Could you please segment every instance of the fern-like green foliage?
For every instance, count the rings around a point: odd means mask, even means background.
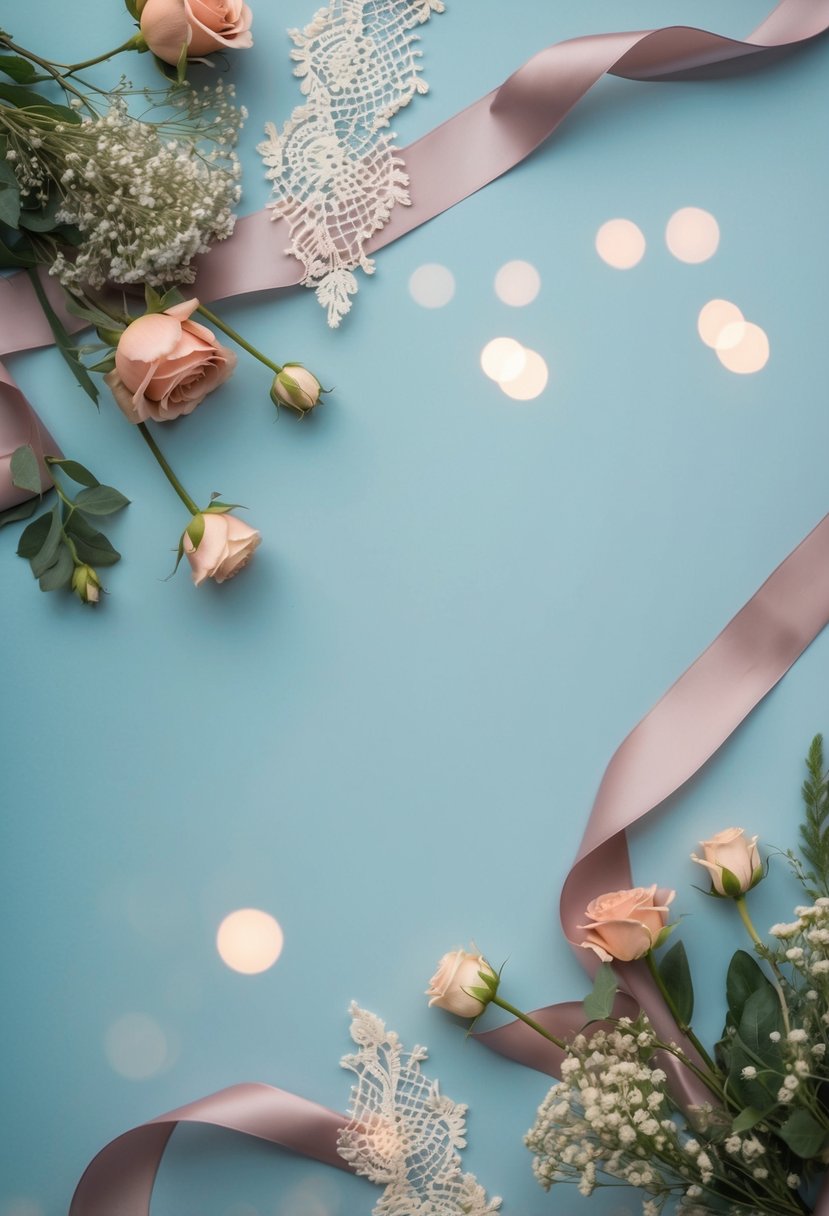
[[[829,774],[825,771],[822,735],[818,734],[812,741],[806,761],[807,776],[803,783],[802,792],[805,814],[800,829],[800,852],[804,866],[795,868],[810,897],[829,896]]]

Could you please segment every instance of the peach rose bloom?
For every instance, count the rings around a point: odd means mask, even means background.
[[[486,1004],[476,997],[469,995],[469,989],[485,987],[478,972],[484,972],[494,976],[495,972],[482,955],[458,949],[444,955],[439,961],[437,971],[430,981],[426,994],[430,999],[428,1003],[464,1018],[476,1018],[483,1010]]]
[[[757,835],[749,839],[742,828],[729,828],[715,834],[711,839],[700,842],[704,854],[703,858],[691,854],[691,859],[709,870],[713,887],[719,894],[733,897],[746,892],[758,881],[762,873],[762,864],[757,845]],[[737,880],[739,891],[725,891],[723,881],[724,868]]]
[[[603,962],[630,961],[646,956],[653,947],[659,935],[668,922],[669,906],[675,896],[674,890],[659,889],[655,884],[647,888],[637,888],[607,893],[596,898],[587,906],[586,915],[592,923],[578,927],[585,931],[585,939],[581,944],[583,948],[593,950]]]
[[[178,63],[182,46],[187,43],[187,58],[197,58],[221,49],[245,49],[254,45],[250,30],[252,19],[251,9],[241,0],[147,0],[140,12],[140,29],[149,49],[163,61],[174,66]]]
[[[198,547],[194,549],[192,542],[186,532],[183,537],[184,551],[191,567],[193,581],[197,587],[210,577],[220,584],[236,576],[251,560],[261,540],[261,534],[241,520],[231,514],[205,513],[204,517],[204,532]]]
[[[192,299],[173,306],[162,313],[147,314],[134,320],[121,335],[115,354],[115,369],[104,377],[119,406],[128,419],[135,424],[151,419],[157,422],[168,421],[193,411],[206,395],[229,378],[236,364],[236,356],[220,344],[209,329],[189,319],[199,302]]]

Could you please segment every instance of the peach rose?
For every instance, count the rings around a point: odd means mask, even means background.
[[[757,847],[757,835],[748,840],[742,828],[729,828],[715,834],[711,839],[700,842],[704,853],[703,859],[691,853],[691,859],[706,868],[710,874],[713,888],[718,894],[737,899],[759,882],[763,875],[762,864]]]
[[[497,989],[497,975],[482,955],[459,949],[446,954],[440,960],[436,971],[425,994],[430,998],[429,1003],[461,1017],[474,1018],[481,1014]],[[474,995],[469,995],[474,991],[491,993],[488,1001]],[[495,986],[485,984],[480,972],[492,978]]]
[[[275,404],[283,404],[296,411],[302,416],[311,411],[320,401],[321,384],[312,373],[298,363],[285,366],[275,378],[271,390],[271,397]]]
[[[119,406],[129,420],[136,424],[151,419],[161,423],[192,412],[205,396],[228,378],[236,365],[236,355],[219,344],[211,330],[189,319],[199,302],[193,299],[174,305],[162,313],[149,313],[134,320],[121,335],[115,354],[115,368],[104,377]]]
[[[675,897],[675,891],[660,889],[653,885],[647,888],[637,888],[607,893],[596,898],[587,906],[586,915],[592,923],[580,927],[587,934],[581,945],[586,949],[592,949],[603,962],[630,961],[646,956],[657,943],[657,939],[667,924],[670,904]]]
[[[252,18],[251,10],[243,0],[146,0],[140,13],[140,29],[149,49],[163,61],[174,66],[178,63],[182,47],[187,44],[187,58],[197,58],[221,49],[245,49],[253,45],[250,29]]]
[[[193,582],[198,586],[210,577],[220,584],[232,578],[250,562],[261,540],[261,534],[243,521],[228,513],[205,513],[202,517],[204,521],[204,532],[198,545],[195,549],[186,531],[183,537],[184,552],[191,566]]]

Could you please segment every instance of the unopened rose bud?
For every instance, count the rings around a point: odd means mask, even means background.
[[[763,867],[757,847],[757,835],[749,839],[742,828],[729,828],[715,834],[711,839],[700,842],[704,853],[702,858],[692,854],[691,859],[709,870],[712,884],[712,893],[734,899],[739,899],[763,878]]]
[[[499,977],[482,955],[459,949],[446,954],[440,959],[436,973],[432,978],[426,994],[430,999],[429,1003],[463,1018],[476,1018],[494,998],[498,989]]]
[[[271,388],[271,397],[275,405],[284,405],[294,410],[303,416],[314,408],[319,402],[322,391],[320,383],[312,373],[299,364],[288,364],[276,375]]]
[[[72,589],[84,603],[97,604],[99,600],[101,584],[96,572],[91,566],[83,564],[75,567],[72,579]]]

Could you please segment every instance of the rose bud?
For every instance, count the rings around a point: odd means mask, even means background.
[[[763,878],[763,868],[757,845],[757,835],[748,840],[743,829],[729,828],[715,834],[711,839],[700,842],[704,855],[702,859],[691,853],[691,859],[706,868],[710,873],[712,885],[711,893],[735,899],[740,898]]]
[[[203,519],[203,532],[195,547],[189,535],[189,527],[182,537],[183,551],[191,566],[193,581],[197,587],[209,578],[221,583],[232,578],[250,562],[261,540],[261,534],[241,520],[231,514],[207,512],[200,516],[194,516],[193,520]]]
[[[219,344],[209,329],[189,319],[199,303],[196,298],[172,306],[162,313],[149,313],[132,321],[120,336],[115,353],[115,368],[104,377],[122,411],[135,424],[151,419],[157,422],[168,421],[193,411],[210,392],[228,379],[236,365],[236,355]]]
[[[654,885],[647,888],[637,888],[607,893],[593,900],[586,908],[586,914],[591,923],[578,927],[585,931],[585,939],[580,943],[583,948],[593,950],[603,962],[630,961],[644,957],[659,944],[668,923],[669,905],[676,896],[673,890],[659,889]]]
[[[177,65],[185,44],[187,58],[197,58],[218,50],[245,49],[254,45],[250,30],[252,19],[251,9],[242,0],[145,0],[140,12],[140,30],[149,49],[161,60],[173,66]]]
[[[282,404],[296,411],[302,416],[311,411],[319,402],[322,390],[320,383],[314,375],[300,364],[288,364],[278,373],[273,382],[271,390],[271,398],[276,406]]]
[[[432,978],[426,994],[430,999],[429,1006],[436,1006],[463,1018],[477,1018],[497,992],[499,977],[482,955],[459,949],[446,954],[440,959],[436,973]]]
[[[75,567],[72,579],[72,588],[83,603],[98,604],[101,584],[96,572],[90,565],[82,564]]]

